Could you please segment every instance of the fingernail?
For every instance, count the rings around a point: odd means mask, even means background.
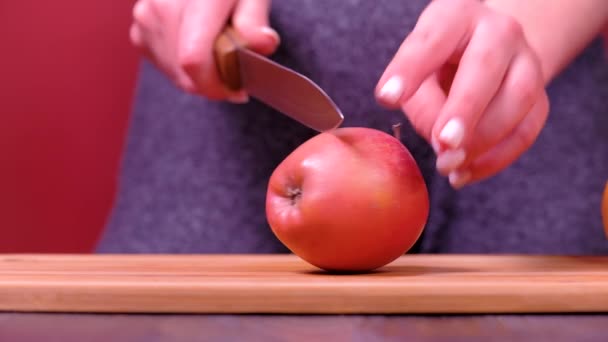
[[[439,136],[440,141],[448,145],[452,148],[458,148],[462,142],[464,138],[464,125],[460,118],[454,118],[449,120],[440,133]]]
[[[465,170],[466,171],[454,171],[449,174],[449,180],[451,185],[456,189],[461,189],[471,178],[471,174],[469,171]]]
[[[249,102],[249,97],[247,93],[243,92],[238,92],[240,93],[237,93],[228,97],[227,100],[228,101],[232,103],[239,104],[243,104]]]
[[[392,76],[383,86],[380,90],[378,94],[380,98],[389,103],[397,103],[401,97],[404,91],[404,87],[403,80],[398,76]]]
[[[463,162],[464,162],[466,158],[466,152],[462,149],[455,150],[449,150],[444,152],[439,155],[436,162],[436,166],[440,173],[447,174],[460,167]]]
[[[274,40],[274,42],[278,45],[280,42],[280,37],[278,33],[273,29],[270,27],[262,27],[260,30],[263,34],[269,37]]]

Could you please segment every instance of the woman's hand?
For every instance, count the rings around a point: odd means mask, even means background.
[[[279,44],[279,35],[269,27],[268,18],[271,0],[138,0],[133,9],[133,22],[130,32],[131,41],[164,72],[178,86],[188,92],[195,93],[213,100],[227,100],[238,103],[247,102],[248,96],[243,92],[231,92],[221,82],[213,54],[215,40],[229,21],[251,49],[265,55],[272,54]]]
[[[448,177],[454,188],[494,175],[507,167],[533,144],[545,123],[549,109],[542,67],[536,54],[527,42],[521,26],[515,19],[494,10],[478,0],[434,0],[425,9],[412,32],[405,40],[381,77],[376,92],[379,102],[391,108],[401,108],[419,133],[431,143],[438,155],[437,170]]]

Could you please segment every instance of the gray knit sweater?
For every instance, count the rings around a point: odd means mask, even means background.
[[[600,213],[601,192],[608,177],[608,69],[600,40],[596,41],[550,85],[551,114],[546,126],[534,146],[513,165],[497,176],[457,192],[435,171],[433,150],[408,126],[403,113],[381,109],[373,98],[373,89],[380,75],[403,39],[411,29],[427,1],[361,0],[322,1],[310,0],[273,1],[272,24],[282,36],[282,46],[272,58],[310,77],[329,93],[346,115],[344,126],[366,126],[390,132],[392,123],[404,122],[403,142],[411,151],[425,175],[432,202],[431,213],[425,232],[412,252],[443,253],[516,253],[596,254],[608,252],[608,241],[603,235]],[[296,147],[316,133],[257,102],[241,105],[211,102],[179,91],[155,67],[143,62],[120,177],[120,186],[114,209],[98,248],[99,252],[245,253],[288,252],[272,234],[265,219],[264,202],[268,178],[278,163]]]

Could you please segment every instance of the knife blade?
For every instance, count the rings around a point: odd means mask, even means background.
[[[223,81],[229,89],[234,90],[244,89],[248,94],[287,116],[319,132],[327,131],[339,127],[345,118],[337,106],[331,99],[320,87],[307,77],[275,62],[246,48],[242,40],[233,28],[227,27],[220,35],[216,41],[215,48],[215,56],[218,70]]]

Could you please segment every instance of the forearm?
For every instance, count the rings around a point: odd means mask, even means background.
[[[600,35],[608,22],[608,0],[486,0],[485,3],[491,7],[503,13],[509,14],[520,22],[530,45],[536,52],[540,59],[545,80],[547,84],[559,73],[595,38]]]

